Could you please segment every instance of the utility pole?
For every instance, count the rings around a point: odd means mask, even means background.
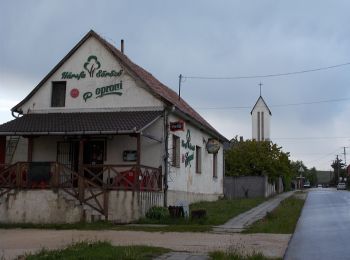
[[[344,151],[343,153],[344,155],[344,162],[346,166],[346,149],[350,147],[343,147]]]
[[[337,164],[336,162],[337,168],[337,177],[336,181],[338,184],[339,180],[339,165],[340,167],[339,163],[339,159],[337,154],[337,159],[336,160]]]

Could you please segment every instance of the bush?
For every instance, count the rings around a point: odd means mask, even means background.
[[[191,218],[194,219],[205,219],[207,215],[207,213],[205,209],[194,209],[196,210],[192,210],[191,213]]]
[[[146,217],[150,219],[153,219],[160,220],[168,217],[169,215],[168,209],[166,207],[162,207],[154,206],[155,207],[151,207],[146,214]]]

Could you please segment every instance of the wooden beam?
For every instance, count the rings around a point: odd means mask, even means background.
[[[141,163],[141,134],[138,134],[137,137],[137,161],[138,167]]]
[[[5,164],[6,152],[6,136],[0,136],[0,164]]]
[[[28,138],[28,147],[27,158],[27,162],[32,162],[33,156],[33,138],[34,137],[30,136]]]
[[[78,182],[78,189],[79,199],[81,203],[84,199],[84,177],[84,172],[83,167],[84,161],[83,163],[84,147],[84,143],[85,141],[82,137],[79,142],[79,147],[78,166],[78,175],[79,173]]]

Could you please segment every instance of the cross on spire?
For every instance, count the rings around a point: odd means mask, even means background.
[[[263,84],[261,82],[258,84],[260,88],[260,97],[261,95],[261,91],[262,93],[261,88]]]

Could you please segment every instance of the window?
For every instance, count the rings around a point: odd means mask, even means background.
[[[213,178],[217,178],[217,153],[214,153],[213,156]]]
[[[51,107],[63,107],[65,106],[66,90],[66,83],[65,81],[62,81],[58,82],[52,82],[52,86],[51,103]]]
[[[180,167],[180,138],[178,136],[174,135],[173,134],[172,147],[172,166],[176,167]]]
[[[201,148],[200,146],[196,146],[196,173],[201,173],[202,157],[202,153]]]

